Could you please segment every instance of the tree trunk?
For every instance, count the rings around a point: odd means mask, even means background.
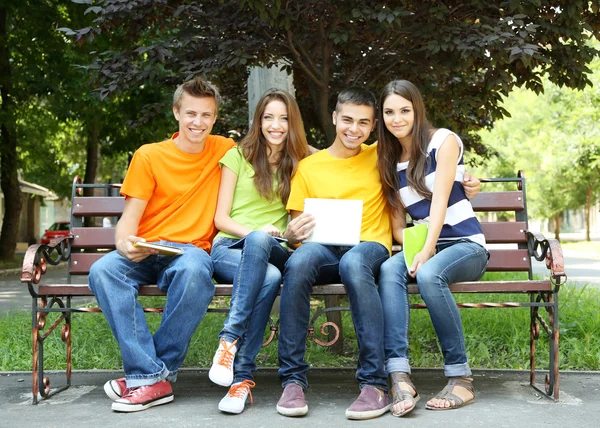
[[[84,183],[89,184],[95,183],[99,164],[99,121],[98,116],[95,111],[92,111],[91,118],[89,122],[89,129],[86,148],[86,168],[85,172]],[[93,196],[93,189],[89,188],[85,188],[84,191],[85,196]]]
[[[559,213],[557,214],[555,214],[553,218],[554,224],[554,232],[555,238],[556,240],[560,240],[560,230],[561,218],[561,214]]]
[[[89,127],[86,149],[86,167],[84,179],[84,184],[91,184],[95,183],[99,164],[99,120],[95,110],[92,106],[91,111],[90,119],[88,123]],[[86,227],[92,227],[94,224],[94,218],[90,217],[85,217],[85,223]],[[84,188],[84,195],[88,197],[93,196],[94,190],[93,188]]]
[[[0,186],[4,195],[4,214],[0,239],[0,259],[9,260],[14,259],[22,204],[22,197],[19,185],[17,167],[18,163],[17,144],[14,116],[14,101],[12,97],[12,87],[10,57],[7,36],[7,9],[0,6],[0,113],[2,120],[0,127]]]
[[[592,187],[590,183],[588,183],[587,194],[586,193],[585,214],[586,233],[585,231],[586,238],[585,236],[586,241],[591,241],[590,232],[591,211],[592,199]]]
[[[332,144],[335,139],[335,129],[332,122],[332,113],[329,109],[328,100],[329,102],[329,90],[324,90],[319,86],[310,82],[308,82],[310,97],[312,101],[314,111],[320,125],[325,135],[326,140],[325,142],[325,147],[318,147],[321,148],[325,148]]]

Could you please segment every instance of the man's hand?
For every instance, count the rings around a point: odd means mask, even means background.
[[[295,245],[306,239],[310,236],[315,225],[314,217],[310,214],[304,212],[296,217],[292,219],[288,225],[283,237],[288,240],[288,244]]]
[[[280,231],[274,225],[270,224],[262,227],[260,230],[265,232],[270,235],[274,237],[280,237],[282,236]]]
[[[472,176],[472,174],[468,172],[465,172],[462,184],[466,195],[468,199],[471,199],[477,195],[480,191],[480,187],[481,181],[477,178]]]
[[[118,241],[116,246],[119,253],[124,257],[132,261],[137,263],[143,260],[149,256],[154,254],[158,254],[158,250],[141,247],[135,247],[134,244],[136,242],[145,242],[145,239],[132,235],[130,235],[125,239]]]

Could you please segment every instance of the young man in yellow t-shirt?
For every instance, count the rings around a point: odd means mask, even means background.
[[[112,401],[112,409],[121,412],[133,412],[173,401],[173,394],[170,382],[176,379],[178,369],[185,357],[190,338],[205,314],[214,292],[212,263],[208,252],[216,231],[213,223],[220,179],[219,159],[235,144],[232,139],[209,135],[216,120],[220,95],[215,87],[199,78],[195,78],[180,85],[174,94],[173,113],[179,124],[179,131],[166,141],[141,146],[135,153],[120,191],[125,198],[124,212],[116,227],[116,250],[100,259],[90,270],[89,283],[121,349],[125,377],[107,382],[103,388]],[[160,326],[154,334],[149,331],[142,307],[136,299],[139,285],[153,283],[168,294]],[[162,255],[156,250],[135,246],[140,241],[154,242],[183,249],[183,254],[174,256]]]
[[[387,392],[387,376],[384,366],[383,317],[381,304],[375,280],[380,266],[389,256],[392,242],[389,212],[382,192],[375,145],[369,146],[364,144],[375,126],[376,110],[376,99],[368,90],[350,87],[339,94],[333,120],[336,130],[336,139],[330,147],[301,161],[293,181],[287,208],[293,217],[289,227],[296,232],[289,240],[292,245],[301,242],[309,236],[314,223],[313,218],[304,212],[304,198],[361,199],[363,203],[361,242],[353,247],[325,245],[310,242],[302,244],[292,255],[286,265],[281,297],[279,346],[280,376],[284,390],[276,411],[286,416],[298,416],[306,414],[308,410],[302,390],[307,387],[307,373],[309,366],[304,359],[310,311],[310,293],[314,284],[343,282],[348,295],[359,348],[357,378],[361,388],[361,396],[345,411],[349,419],[368,419],[382,415],[389,409],[390,401]]]

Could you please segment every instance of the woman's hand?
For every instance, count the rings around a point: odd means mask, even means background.
[[[412,265],[408,272],[411,277],[415,278],[420,267],[426,263],[429,259],[435,255],[435,248],[432,251],[424,249],[417,253],[414,258]]]
[[[274,237],[282,237],[282,235],[280,231],[274,225],[270,224],[262,227],[260,230],[265,232],[270,235]]]
[[[481,188],[480,186],[481,182],[478,178],[473,176],[470,172],[465,172],[462,184],[466,195],[469,200],[476,196],[480,192]]]

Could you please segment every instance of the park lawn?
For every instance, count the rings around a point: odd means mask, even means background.
[[[578,241],[576,242],[561,242],[561,247],[566,251],[570,251],[587,256],[596,258],[600,258],[600,241]]]
[[[529,310],[525,308],[492,308],[488,309],[461,309],[469,360],[472,368],[527,369],[529,362]],[[591,287],[573,287],[565,286],[559,294],[561,339],[560,346],[560,369],[587,370],[597,370],[600,366],[600,335],[594,334],[600,324],[600,289]],[[73,369],[121,369],[121,361],[117,345],[103,316],[98,314],[72,314]],[[0,348],[12,351],[0,353],[0,371],[31,370],[31,315],[26,312],[13,312],[0,317]],[[441,368],[443,364],[436,337],[426,310],[412,310],[411,315],[410,338],[411,363],[413,367]],[[226,314],[210,313],[204,319],[192,339],[184,367],[209,367],[218,343],[217,336],[223,324]],[[312,341],[308,343],[306,359],[314,367],[341,367],[356,368],[357,348],[351,319],[348,312],[343,312],[344,350],[343,355],[335,355]],[[46,369],[65,369],[64,346],[57,333],[47,339],[45,351]],[[458,294],[454,296],[458,302],[523,301],[524,295],[462,295]],[[277,367],[277,347],[275,342],[262,350],[258,357],[258,367]],[[547,342],[542,336],[537,355],[539,368],[548,367]],[[157,328],[161,316],[157,314],[146,314],[151,329]],[[498,279],[499,275],[506,279],[517,274],[489,274],[491,279]],[[411,296],[411,300],[419,302],[419,296]],[[314,301],[315,306],[322,305],[320,301]]]

